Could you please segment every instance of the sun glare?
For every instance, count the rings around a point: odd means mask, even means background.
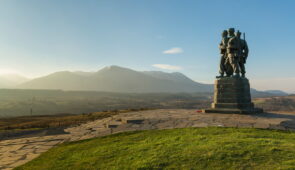
[[[16,74],[21,75],[23,74],[19,71],[14,69],[7,68],[3,68],[5,69],[0,69],[0,75],[12,74]]]

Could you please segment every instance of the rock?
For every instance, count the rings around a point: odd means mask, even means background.
[[[127,119],[129,118],[125,119],[127,118],[122,118],[122,123],[127,123],[136,124],[140,124],[145,120],[143,119]]]

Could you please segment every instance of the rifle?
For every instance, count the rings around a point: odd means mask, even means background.
[[[243,34],[243,39],[246,44],[245,32]],[[244,56],[243,58],[244,62],[243,60],[244,64],[246,64],[246,59],[248,59]]]

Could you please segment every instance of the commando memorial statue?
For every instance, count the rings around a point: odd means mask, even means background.
[[[247,43],[245,39],[245,32],[243,35],[243,40],[241,37],[241,32],[237,31],[233,28],[228,28],[230,29],[222,31],[222,39],[219,45],[220,53],[219,76],[216,77],[214,88],[214,101],[209,109],[202,109],[203,113],[237,113],[243,114],[260,113],[264,111],[259,108],[255,108],[253,103],[251,102],[250,85],[248,80],[245,75],[246,73],[245,66],[249,51]]]

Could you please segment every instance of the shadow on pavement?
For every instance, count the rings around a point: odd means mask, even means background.
[[[279,113],[262,113],[260,114],[254,115],[258,117],[271,118],[275,118],[273,119],[280,118],[288,119],[290,120],[285,120],[280,123],[279,126],[281,126],[288,130],[288,129],[291,130],[295,130],[295,115],[290,113],[283,113],[285,114]]]
[[[287,114],[275,113],[258,113],[260,114],[256,114],[254,115],[258,117],[273,118],[279,118],[294,119],[295,121],[295,116],[294,114],[290,114],[286,113]]]

